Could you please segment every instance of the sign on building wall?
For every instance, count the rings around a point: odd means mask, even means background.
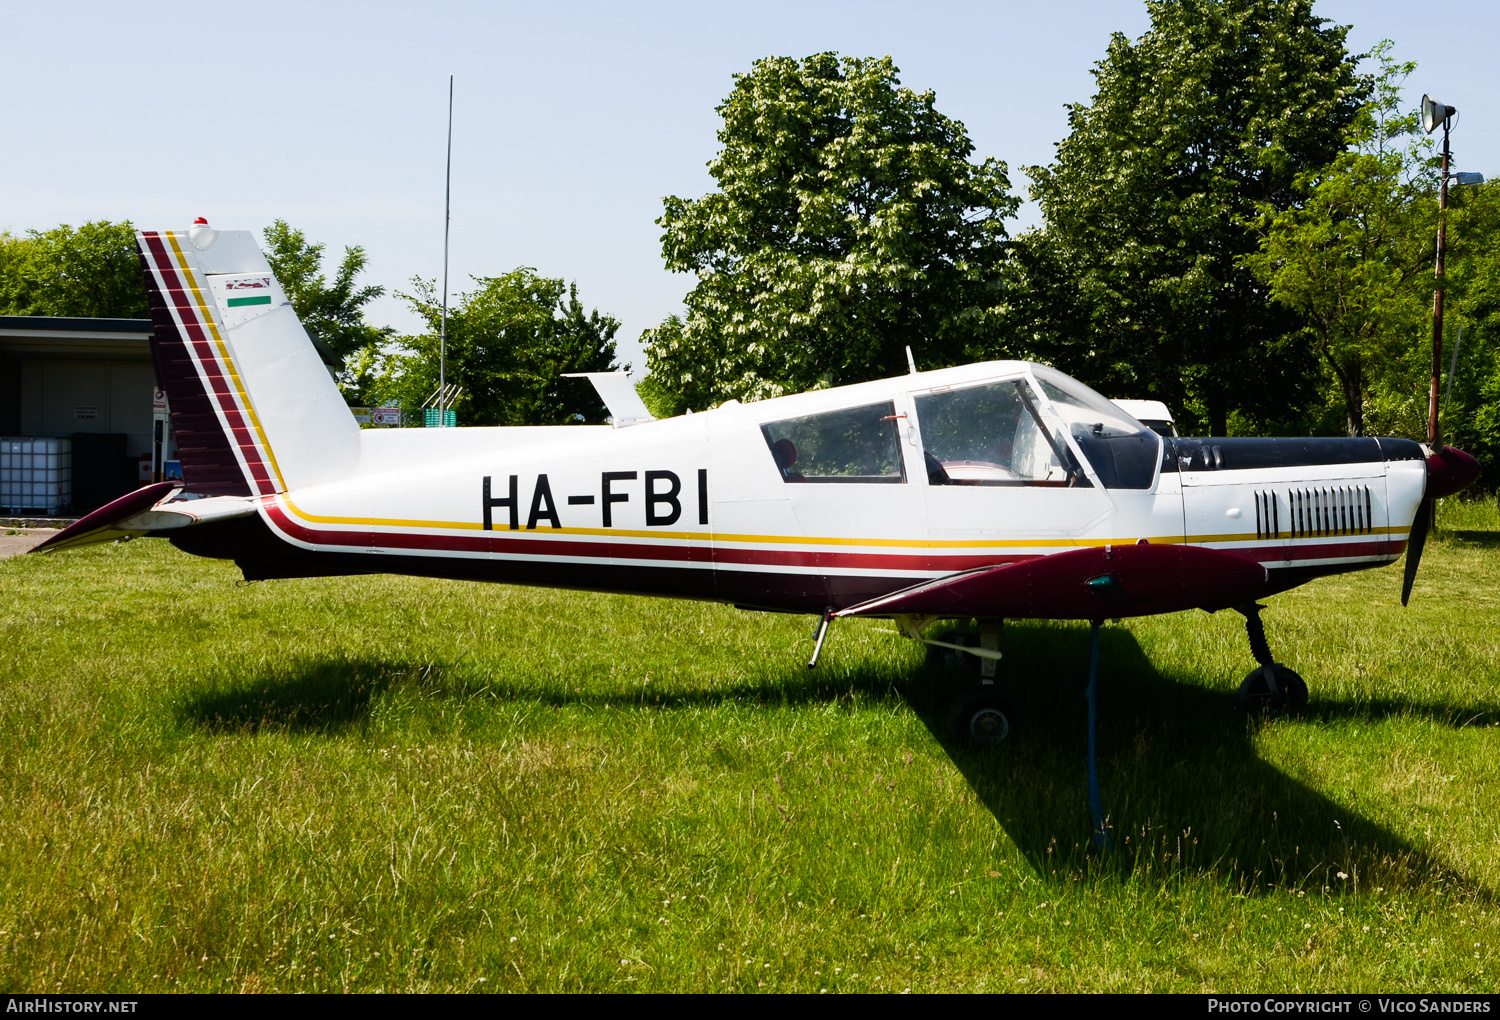
[[[357,424],[364,426],[400,426],[402,422],[401,408],[391,407],[368,408],[360,407],[350,407],[351,411]]]

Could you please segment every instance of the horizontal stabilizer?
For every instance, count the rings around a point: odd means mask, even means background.
[[[981,568],[934,580],[837,612],[835,616],[876,616],[989,617],[1102,620],[1200,608],[1216,610],[1252,602],[1263,590],[1269,574],[1260,563],[1232,553],[1195,546],[1139,544],[1083,548],[994,567]]]
[[[618,428],[655,420],[639,396],[627,373],[623,372],[606,373],[565,373],[563,378],[588,378],[609,412],[614,426]]]
[[[182,482],[168,481],[148,485],[119,498],[92,512],[32,549],[32,553],[45,553],[92,544],[115,541],[189,526],[210,521],[253,515],[257,506],[255,500],[238,497],[216,497],[192,500],[165,501],[182,488]]]

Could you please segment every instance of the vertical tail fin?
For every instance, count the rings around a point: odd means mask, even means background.
[[[265,495],[335,480],[352,474],[360,454],[359,428],[249,231],[214,231],[199,224],[187,232],[138,231],[137,237],[154,325],[152,349],[159,386],[167,392],[187,490],[206,495]]]

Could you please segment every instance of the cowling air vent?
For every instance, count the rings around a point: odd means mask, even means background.
[[[1257,539],[1279,538],[1281,534],[1280,511],[1275,492],[1270,491],[1262,491],[1254,493],[1254,499],[1256,510],[1256,523]]]
[[[1372,498],[1369,486],[1336,486],[1288,490],[1284,503],[1273,490],[1265,490],[1255,493],[1257,539],[1289,537],[1297,538],[1370,533],[1372,526]]]
[[[1372,501],[1369,486],[1335,486],[1329,487],[1296,489],[1288,491],[1290,536],[1294,538],[1330,536],[1369,533],[1372,529]]]

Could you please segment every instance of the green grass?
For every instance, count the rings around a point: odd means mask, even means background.
[[[926,666],[921,648],[891,636],[887,622],[838,623],[817,671],[805,670],[811,621],[694,604],[386,577],[241,583],[233,565],[183,556],[159,540],[0,561],[0,984],[7,990],[1223,990],[1495,990],[1500,868],[1500,519],[1491,503],[1444,506],[1409,610],[1399,606],[1400,567],[1322,580],[1273,600],[1265,618],[1274,651],[1311,685],[1310,711],[1298,719],[1247,720],[1232,696],[1251,663],[1240,616],[1188,613],[1106,627],[1102,639],[1100,769],[1116,849],[1102,858],[1089,849],[1084,777],[1086,627],[1021,623],[1006,627],[1003,665],[1030,716],[1028,729],[995,753],[954,747],[944,733],[948,703],[965,680]]]

